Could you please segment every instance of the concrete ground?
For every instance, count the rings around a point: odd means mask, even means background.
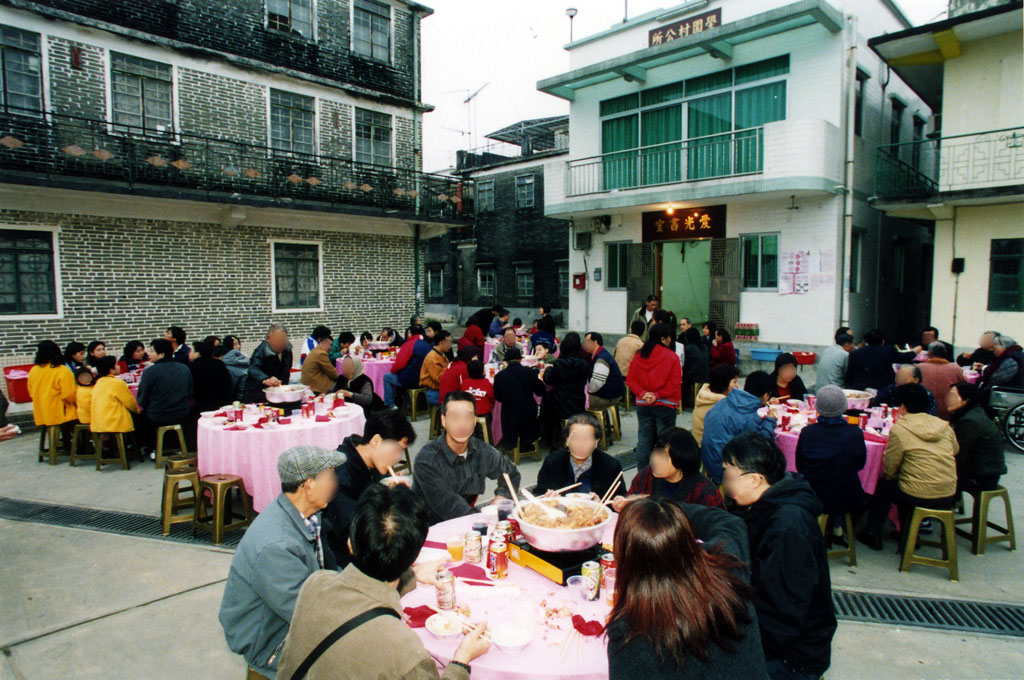
[[[228,650],[216,616],[231,557],[230,550],[24,522],[0,521],[0,680],[67,678],[244,678],[245,662]],[[832,667],[825,678],[931,679],[948,678],[1022,678],[1023,639],[841,621],[833,646]],[[36,461],[37,433],[30,432],[0,446],[0,497],[4,497],[158,516],[161,473],[150,464],[135,464],[129,472],[110,467],[99,473],[86,462],[72,469],[64,458],[56,468]],[[858,545],[858,566],[852,569],[840,560],[832,560],[832,584],[839,588],[1024,604],[1024,581],[1019,552],[1010,553],[1003,545],[990,546],[983,557],[972,556],[967,541],[958,539],[960,582],[951,583],[943,570],[915,566],[910,574],[899,574],[892,540],[880,554]],[[1002,480],[1015,500],[1024,497],[1024,457],[1007,451],[1008,475]],[[610,448],[612,453],[626,453],[635,441],[636,416],[623,415],[624,439]],[[520,464],[525,484],[535,482],[540,463],[526,459]],[[427,421],[415,423],[420,437],[414,452],[426,438]],[[688,413],[679,417],[679,425],[689,427]]]

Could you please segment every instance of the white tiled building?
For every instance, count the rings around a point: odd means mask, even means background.
[[[731,0],[699,0],[649,13],[568,45],[571,71],[539,81],[538,89],[570,101],[570,152],[563,172],[545,175],[546,216],[573,219],[570,272],[586,274],[586,288],[571,290],[569,326],[616,334],[627,332],[628,319],[647,294],[658,293],[665,307],[698,323],[709,318],[732,329],[736,323],[755,324],[759,344],[792,348],[829,345],[837,325],[850,324],[858,335],[877,325],[894,339],[911,337],[928,321],[931,239],[926,223],[890,218],[868,207],[876,145],[923,133],[932,112],[866,45],[869,37],[911,26],[897,6],[887,0]],[[688,216],[694,216],[694,230],[687,229]],[[698,228],[705,212],[708,230]]]

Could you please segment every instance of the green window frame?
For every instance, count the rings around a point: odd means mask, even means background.
[[[54,241],[56,235],[50,231],[14,230],[0,230],[0,316],[57,314],[57,288]]]
[[[1010,312],[1024,312],[1024,237],[1014,239],[992,239],[990,246],[990,263],[988,300],[987,311]]]
[[[604,281],[606,290],[625,290],[628,286],[628,267],[630,242],[607,242],[605,246],[605,270]]]
[[[779,233],[741,234],[741,262],[742,266],[741,279],[742,289],[752,291],[767,291],[778,290],[779,284],[778,264],[779,260]]]
[[[0,26],[0,106],[3,112],[38,117],[42,115],[43,107],[42,67],[41,66],[40,34],[6,26]]]
[[[321,258],[321,247],[320,243],[280,241],[273,241],[272,246],[274,278],[274,310],[318,310],[322,309]]]

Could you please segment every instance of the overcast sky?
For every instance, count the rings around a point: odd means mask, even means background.
[[[454,164],[455,150],[484,145],[483,135],[520,120],[568,113],[568,102],[537,91],[536,81],[568,70],[568,56],[563,47],[569,40],[569,22],[564,10],[571,5],[578,8],[573,29],[576,38],[589,36],[623,20],[624,0],[423,0],[436,12],[422,22],[423,100],[437,108],[424,117],[424,170],[439,170]],[[915,26],[933,20],[948,6],[948,0],[897,0]],[[630,17],[679,3],[672,0],[628,0]],[[462,100],[487,83],[468,108]]]

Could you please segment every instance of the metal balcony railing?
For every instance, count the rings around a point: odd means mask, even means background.
[[[877,147],[875,162],[875,195],[881,198],[926,198],[940,192],[986,189],[1024,184],[1024,126],[990,131],[927,139]]]
[[[304,202],[344,212],[346,207],[356,207],[362,212],[456,222],[473,220],[472,181],[408,169],[374,165],[326,155],[282,151],[254,143],[189,134],[158,131],[68,115],[9,109],[0,112],[0,180],[100,190],[111,190],[194,198],[197,191],[207,200],[244,200],[296,206]]]
[[[659,185],[700,181],[762,173],[764,163],[764,127],[752,128],[604,154],[567,162],[566,196],[574,196]]]

